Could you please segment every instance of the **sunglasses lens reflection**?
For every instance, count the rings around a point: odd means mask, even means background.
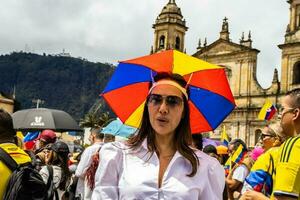
[[[175,107],[180,105],[182,103],[182,99],[180,97],[174,96],[168,96],[164,97],[161,95],[155,94],[151,94],[149,97],[149,103],[154,105],[155,106],[161,105],[162,104],[164,99],[165,99],[167,105],[171,107]]]

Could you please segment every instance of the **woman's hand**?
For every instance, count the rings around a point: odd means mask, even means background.
[[[262,193],[251,190],[249,190],[245,192],[240,199],[241,200],[268,200],[270,199],[263,194]]]

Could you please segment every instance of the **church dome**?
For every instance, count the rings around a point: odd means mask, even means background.
[[[181,11],[181,9],[176,5],[175,0],[169,0],[169,2],[163,8],[161,12],[157,18],[154,25],[153,24],[154,28],[156,25],[168,23],[175,24],[177,24],[181,26],[185,29],[187,29],[185,20],[183,18]]]
[[[175,0],[169,0],[168,4],[165,6],[163,8],[160,14],[160,15],[169,14],[177,14],[181,16],[182,18],[181,9],[176,5]]]
[[[181,13],[181,12],[180,8],[176,5],[175,0],[170,0],[168,4],[165,6],[163,8],[160,14],[162,15],[163,14],[177,14],[181,16],[182,16]]]

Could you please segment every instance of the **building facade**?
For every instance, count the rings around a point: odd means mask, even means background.
[[[10,113],[11,115],[14,111],[14,98],[9,97],[4,94],[1,91],[0,93],[0,109],[2,109]]]
[[[258,140],[262,129],[269,122],[258,120],[258,114],[266,99],[270,99],[278,108],[280,99],[287,91],[300,86],[300,0],[290,0],[290,21],[287,27],[284,44],[277,45],[282,51],[281,76],[279,79],[277,69],[275,69],[271,86],[265,89],[261,87],[257,80],[257,56],[260,51],[252,47],[251,31],[245,38],[244,33],[239,43],[235,43],[230,39],[229,24],[226,17],[223,21],[219,38],[209,45],[205,39],[203,46],[199,40],[197,51],[191,56],[193,56],[214,64],[225,67],[226,72],[236,103],[236,107],[232,113],[226,118],[220,127],[211,133],[211,137],[220,137],[221,127],[225,125],[227,133],[233,138],[242,138],[249,146],[254,146]],[[170,49],[175,49],[184,52],[184,39],[185,33],[188,29],[180,9],[176,4],[175,0],[170,0],[164,7],[153,25],[154,31],[154,43],[151,49],[151,53],[157,52]]]

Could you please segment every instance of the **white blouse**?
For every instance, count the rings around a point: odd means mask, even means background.
[[[105,144],[100,151],[100,162],[96,174],[95,187],[92,196],[92,200],[101,199],[108,199],[115,200],[119,199],[130,200],[146,200],[155,199],[167,200],[171,199],[182,200],[194,200],[198,199],[207,200],[221,200],[225,182],[225,177],[224,170],[217,160],[200,151],[196,151],[200,164],[196,174],[192,177],[187,176],[191,171],[191,164],[177,151],[168,166],[163,176],[162,181],[161,188],[158,188],[159,160],[156,154],[148,152],[146,139],[138,150],[134,151],[130,149],[123,143],[117,142]]]

